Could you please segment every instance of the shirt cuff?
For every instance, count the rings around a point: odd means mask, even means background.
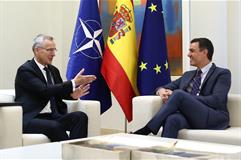
[[[72,82],[72,86],[74,88],[72,88],[74,92],[76,87],[74,80],[73,78],[71,81]]]

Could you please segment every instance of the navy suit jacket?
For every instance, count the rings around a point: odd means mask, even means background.
[[[27,125],[29,121],[38,115],[46,105],[50,99],[50,97],[55,97],[58,112],[63,115],[67,113],[67,108],[66,104],[61,99],[72,99],[69,94],[73,91],[71,81],[63,82],[58,69],[52,65],[47,66],[51,72],[54,81],[54,85],[48,86],[43,74],[33,59],[28,61],[22,65],[18,68],[15,80],[15,88],[16,96],[15,101],[22,103],[23,111],[23,128]]]
[[[216,124],[216,127],[212,127],[211,123],[209,128],[218,129],[227,128],[229,121],[229,114],[227,108],[227,97],[231,84],[231,74],[229,70],[227,69],[222,68],[218,67],[214,64],[213,63],[203,82],[201,87],[199,96],[192,96],[195,98],[205,105],[215,110],[216,116],[215,117],[206,115],[206,116],[210,117],[208,118],[210,122],[217,122],[219,114],[225,115],[226,117],[226,122],[220,125]],[[192,70],[194,71],[188,71],[183,74],[183,76],[176,80],[162,87],[165,88],[172,90],[180,89],[186,91],[187,88],[194,77],[196,72],[196,70]]]

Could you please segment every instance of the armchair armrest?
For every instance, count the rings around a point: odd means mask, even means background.
[[[241,95],[239,94],[229,94],[228,97],[228,108],[230,116],[230,125],[233,127],[241,127],[241,119],[240,115],[241,111]]]
[[[100,102],[92,100],[62,100],[67,104],[68,110],[68,112],[81,111],[87,114],[88,118],[88,137],[100,135]]]
[[[0,91],[0,101],[1,103],[4,102],[2,103],[7,102],[14,102],[14,95],[8,95],[3,93],[2,94],[0,89]]]
[[[13,147],[22,146],[22,107],[20,106],[9,106],[5,105],[7,106],[1,106],[0,109],[0,149],[3,148]]]
[[[133,120],[128,124],[127,129],[128,132],[132,132],[137,130],[146,125],[146,124],[155,114],[160,108],[162,105],[162,101],[160,97],[158,96],[136,96],[138,97],[134,97],[132,101],[133,111]]]

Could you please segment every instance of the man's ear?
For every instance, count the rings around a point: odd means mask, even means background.
[[[39,49],[38,47],[34,49],[35,54],[37,52],[39,52],[40,48]]]
[[[34,51],[34,55],[38,54],[39,52],[39,48],[34,48],[33,53]]]
[[[203,49],[203,51],[202,52],[207,55],[208,55],[208,50],[207,49]]]

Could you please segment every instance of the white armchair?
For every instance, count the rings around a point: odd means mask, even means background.
[[[1,105],[0,108],[0,149],[3,148],[23,146],[50,142],[50,141],[47,136],[46,136],[42,134],[22,134],[22,108],[20,105],[14,106],[10,106],[6,105],[6,106]],[[68,112],[78,111],[82,111],[86,113],[88,117],[88,137],[100,135],[100,104],[98,101],[80,100],[64,100],[68,107]],[[0,104],[11,102],[14,102],[15,93],[13,89],[9,89],[7,90],[0,90]]]
[[[228,99],[228,108],[230,115],[230,123],[231,127],[227,129],[223,130],[212,130],[190,129],[183,129],[179,131],[178,138],[181,139],[193,140],[211,142],[222,143],[226,144],[241,145],[241,95],[239,94],[229,94]],[[132,122],[128,124],[127,129],[128,132],[132,132],[144,126],[155,114],[160,108],[162,106],[161,99],[159,96],[140,96],[133,98],[133,118]],[[162,128],[161,128],[158,134],[160,137],[160,135]]]

